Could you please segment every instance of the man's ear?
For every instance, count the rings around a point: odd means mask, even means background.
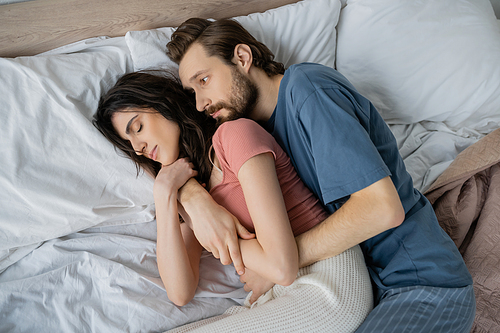
[[[241,67],[244,71],[248,73],[252,65],[253,59],[253,57],[251,49],[248,45],[244,44],[237,44],[234,50],[233,61],[236,65]]]

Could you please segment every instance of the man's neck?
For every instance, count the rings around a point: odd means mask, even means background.
[[[251,78],[256,85],[259,91],[259,98],[256,106],[250,117],[254,120],[258,122],[267,122],[272,115],[277,104],[279,91],[280,82],[283,77],[281,74],[270,77],[262,70],[258,70],[254,75],[251,75]]]

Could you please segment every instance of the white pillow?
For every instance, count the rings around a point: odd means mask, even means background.
[[[114,40],[99,42],[107,44],[100,47],[91,47],[79,53],[23,57],[12,59],[0,58],[0,121],[2,125],[0,152],[2,159],[0,171],[0,271],[42,241],[58,237],[102,223],[115,224],[150,221],[154,219],[152,188],[153,181],[147,176],[136,177],[136,168],[130,160],[117,154],[114,148],[90,122],[103,90],[109,89],[120,75],[132,70],[131,59],[123,36],[120,44]]]
[[[340,0],[305,0],[293,4],[287,5],[261,13],[257,13],[234,18],[258,40],[266,45],[275,55],[275,59],[288,67],[293,64],[303,62],[317,62],[334,68],[335,63],[336,27],[340,11]],[[159,67],[175,67],[166,54],[166,45],[169,41],[175,28],[162,28],[150,30],[128,32],[125,37],[132,55],[135,70]]]
[[[484,132],[500,126],[500,31],[489,0],[433,0],[411,1],[375,0],[348,0],[341,13],[338,26],[337,69],[349,79],[360,92],[372,101],[387,122],[393,124],[405,124],[418,122],[423,120],[442,121],[448,126],[454,129],[465,127]]]
[[[130,50],[133,62],[134,70],[137,71],[150,68],[168,68],[177,69],[178,67],[166,54],[166,45],[170,40],[175,28],[171,27],[139,31],[130,31],[126,33],[125,38],[127,44]]]

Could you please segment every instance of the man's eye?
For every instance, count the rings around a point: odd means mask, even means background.
[[[201,79],[201,83],[204,84],[208,81],[208,77],[205,77]]]

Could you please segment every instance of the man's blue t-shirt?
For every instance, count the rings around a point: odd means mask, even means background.
[[[357,92],[347,79],[334,69],[317,64],[306,63],[292,66],[286,71],[280,85],[277,105],[271,118],[264,126],[277,140],[290,157],[301,178],[318,197],[329,212],[333,213],[354,193],[389,175],[398,191],[406,214],[405,220],[399,227],[388,230],[360,244],[371,276],[377,286],[383,290],[395,287],[418,285],[445,287],[461,287],[472,284],[472,279],[456,246],[439,225],[432,207],[427,199],[415,189],[398,150],[396,141],[392,133],[372,104]]]

